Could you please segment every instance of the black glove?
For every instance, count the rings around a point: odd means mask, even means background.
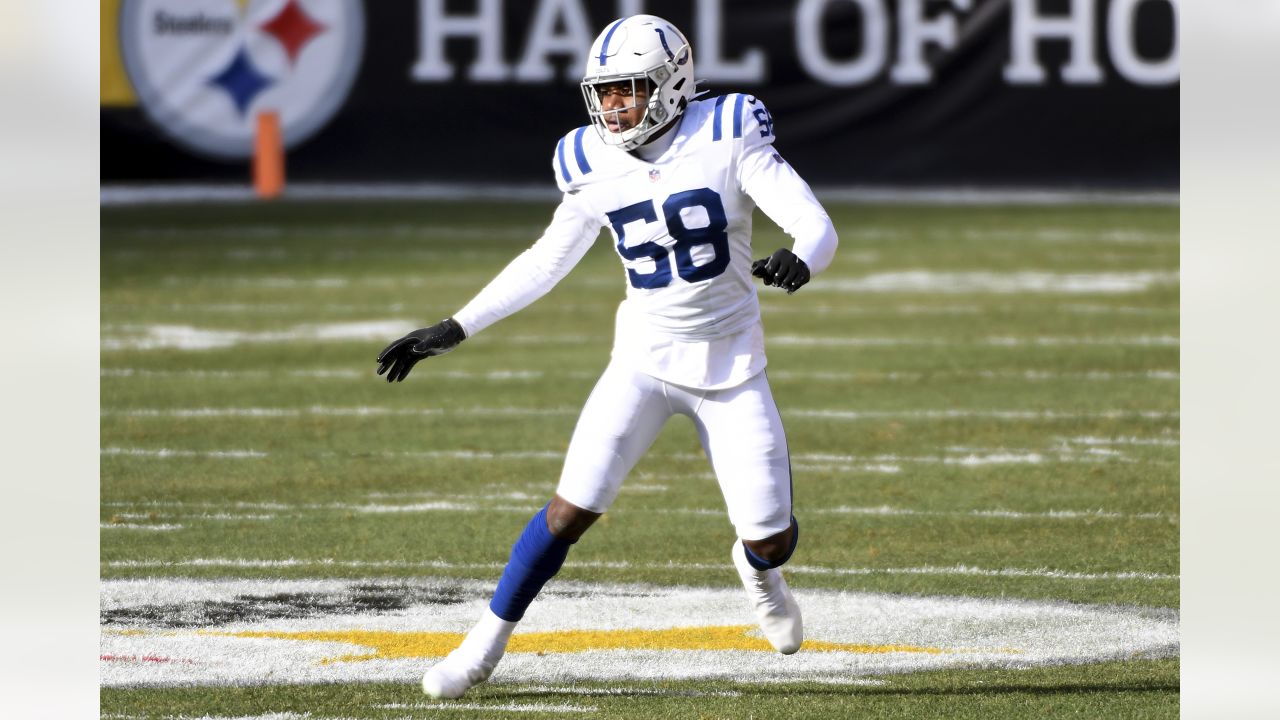
[[[388,382],[402,381],[417,362],[425,358],[445,354],[453,349],[467,337],[461,325],[452,318],[448,318],[434,326],[417,330],[391,343],[378,356],[376,360],[379,364],[377,375],[385,374]]]
[[[757,260],[752,264],[752,275],[763,279],[765,285],[783,288],[790,294],[796,291],[810,280],[810,272],[806,263],[789,250],[784,248],[776,251],[770,257]]]

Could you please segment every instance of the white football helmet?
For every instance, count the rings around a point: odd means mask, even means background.
[[[696,94],[691,48],[685,36],[672,23],[652,15],[635,15],[611,22],[592,44],[581,86],[588,113],[600,137],[606,144],[628,150],[637,148],[678,117]],[[637,87],[650,87],[647,109],[642,120],[634,126],[620,132],[611,132],[607,126],[605,116],[628,109],[604,110],[596,86],[630,81],[633,98]]]

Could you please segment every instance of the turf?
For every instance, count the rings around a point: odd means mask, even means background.
[[[517,716],[531,718],[563,718],[567,707],[599,718],[700,718],[722,720],[783,717],[810,718],[880,717],[889,718],[947,717],[961,718],[1073,716],[1120,718],[1177,717],[1179,681],[1177,661],[1164,660],[1031,670],[972,670],[892,676],[882,685],[850,688],[815,684],[758,685],[722,682],[710,683],[669,682],[635,683],[623,689],[615,685],[579,684],[570,693],[522,685],[482,685],[466,698],[467,709],[449,709],[422,696],[417,688],[391,684],[280,686],[202,689],[122,690],[103,692],[103,713],[134,714],[142,706],[154,717],[249,716],[277,713],[316,714],[316,710],[352,718],[418,717],[511,717],[511,706],[527,708]],[[537,712],[536,705],[554,706],[557,710]]]
[[[358,570],[359,576],[420,576],[422,560],[450,563],[431,573],[492,580],[520,526],[553,491],[576,413],[607,360],[623,275],[609,241],[599,241],[573,273],[540,302],[468,341],[453,354],[421,364],[404,384],[389,386],[374,376],[374,355],[391,339],[315,340],[323,325],[378,322],[407,331],[453,313],[538,234],[551,209],[541,204],[420,203],[279,204],[104,209],[102,213],[102,577],[350,577],[354,561],[383,564]],[[1177,608],[1179,591],[1178,212],[1164,207],[831,207],[842,245],[832,268],[795,296],[762,291],[772,385],[787,427],[804,538],[793,563],[811,568],[862,568],[867,574],[796,573],[792,585],[907,594],[1020,598]],[[645,695],[645,683],[615,685],[633,694],[560,697],[501,684],[477,692],[475,703],[591,704],[605,717],[1016,716],[1056,712],[1123,717],[1173,716],[1177,711],[1177,659],[1015,671],[971,670],[890,676],[884,686],[745,686],[679,680],[661,686],[684,695]],[[677,417],[637,468],[613,509],[576,549],[563,576],[577,580],[732,586],[736,578],[724,571],[674,571],[665,564],[716,564],[733,533],[689,422]],[[377,709],[377,705],[424,702],[413,687],[371,685],[102,690],[103,712],[145,717],[311,712],[316,716],[385,717],[432,711]],[[237,334],[237,344],[196,350],[145,346],[161,325]],[[1089,578],[904,574],[897,569],[925,566],[1055,570]],[[1036,289],[1047,276],[1051,282],[1140,282],[1119,292]],[[930,272],[931,286],[869,289],[861,280]],[[182,562],[216,558],[305,561],[286,568],[247,568]],[[780,231],[758,216],[754,244],[761,254],[787,243]],[[374,513],[371,504],[451,502],[453,510]],[[947,288],[938,283],[959,277],[977,285]],[[601,568],[593,562],[621,560],[631,568]],[[170,531],[138,530],[146,524],[182,526]],[[996,287],[1018,277],[1025,287]]]

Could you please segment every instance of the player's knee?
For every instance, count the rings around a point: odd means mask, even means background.
[[[563,499],[559,495],[555,495],[548,507],[547,516],[548,530],[557,537],[572,543],[577,541],[602,513],[596,513],[577,506]]]
[[[798,524],[793,515],[790,525],[787,529],[761,540],[742,540],[748,551],[747,556],[751,564],[761,570],[778,567],[784,564],[791,558],[798,543],[799,533]]]

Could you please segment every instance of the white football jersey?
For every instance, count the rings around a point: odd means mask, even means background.
[[[773,148],[773,120],[762,102],[748,95],[734,94],[692,102],[679,120],[669,147],[651,163],[603,143],[592,126],[578,128],[560,139],[552,163],[564,198],[544,236],[454,317],[470,334],[521,308],[551,288],[583,256],[603,226],[609,229],[622,264],[627,296],[619,308],[614,355],[646,373],[675,384],[706,389],[736,386],[765,368],[763,336],[755,284],[750,272],[752,209],[757,205],[797,241],[793,250],[817,274],[829,264],[837,241],[829,219],[804,182]],[[514,292],[514,285],[540,286],[540,292]],[[755,254],[766,256],[776,247]]]

